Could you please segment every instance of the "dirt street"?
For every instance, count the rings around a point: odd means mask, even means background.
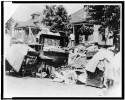
[[[5,78],[4,83],[4,96],[5,98],[20,97],[101,97],[102,95],[102,89],[97,88],[89,86],[85,86],[84,84],[74,84],[70,85],[62,83],[54,82],[53,83],[52,79],[46,78],[38,78],[26,77],[20,78],[22,77],[17,77],[6,75],[5,74],[4,80]]]

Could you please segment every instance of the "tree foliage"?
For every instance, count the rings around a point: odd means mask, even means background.
[[[51,6],[46,5],[44,10],[43,13],[44,17],[42,21],[42,24],[43,22],[46,26],[50,27],[50,31],[53,30],[58,31],[56,32],[61,31],[67,32],[69,28],[68,24],[69,26],[69,19],[66,9],[62,6],[64,5],[57,5],[59,6],[55,5],[49,5]]]
[[[10,34],[12,30],[13,24],[14,23],[16,23],[14,19],[11,17],[10,18],[7,22],[6,21],[5,28],[6,33]]]
[[[100,29],[101,30],[105,28],[106,27],[110,28],[108,29],[112,31],[117,30],[119,30],[120,26],[120,5],[90,5],[88,6],[84,6],[86,7],[89,14],[89,16],[87,20],[90,20],[88,21],[95,24],[99,24],[102,25]]]
[[[80,34],[83,35],[91,35],[93,32],[93,28],[90,26],[80,25],[82,26],[75,26],[75,31]]]

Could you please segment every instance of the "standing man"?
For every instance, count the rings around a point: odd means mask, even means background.
[[[75,38],[73,33],[71,33],[70,36],[70,40],[71,46],[74,46],[74,38]]]

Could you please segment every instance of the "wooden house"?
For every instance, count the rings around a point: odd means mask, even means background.
[[[105,42],[105,34],[103,34],[99,33],[99,29],[101,25],[91,24],[93,23],[91,23],[86,20],[88,16],[88,15],[85,8],[83,8],[74,13],[70,15],[71,17],[70,24],[72,25],[73,29],[73,33],[75,37],[75,45],[77,45],[81,43],[83,44],[86,43],[95,43],[95,42],[101,45],[113,45],[113,39],[107,39],[107,42]],[[86,27],[90,29],[91,30],[92,30],[91,32],[87,30],[85,31],[84,29],[82,34],[78,31],[81,27],[82,29],[86,28]],[[106,28],[105,31],[106,29],[105,33],[107,32],[108,34],[108,30]]]

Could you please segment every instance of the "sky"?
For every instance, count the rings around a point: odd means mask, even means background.
[[[26,21],[30,19],[31,18],[31,14],[37,12],[42,12],[45,5],[53,5],[51,4],[47,4],[43,3],[45,4],[39,3],[35,4],[31,3],[33,4],[28,3],[26,4],[15,4],[11,2],[4,2],[4,11],[5,9],[4,14],[4,21],[5,19],[4,23],[5,22],[12,16],[16,21]],[[66,3],[64,4],[62,3],[58,4],[60,3],[56,4],[57,5],[63,5],[66,9],[68,13],[68,15],[69,15],[81,9],[82,9],[84,4],[80,4],[80,3],[75,4],[71,3],[71,4]],[[54,4],[55,6],[55,3]]]
[[[42,12],[45,5],[46,4],[42,5],[44,4],[20,4],[12,15],[13,18],[18,21],[25,21],[30,19],[31,18],[31,14],[35,12]],[[63,5],[66,9],[68,13],[68,15],[69,15],[83,8],[83,3],[82,5],[80,4],[61,4],[59,5]]]

